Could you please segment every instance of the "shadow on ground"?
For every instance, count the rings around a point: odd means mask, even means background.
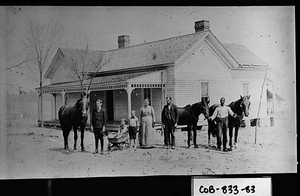
[[[49,148],[49,150],[62,153],[63,154],[69,155],[73,153],[75,151],[71,150],[66,150],[62,147],[55,147],[53,148]]]

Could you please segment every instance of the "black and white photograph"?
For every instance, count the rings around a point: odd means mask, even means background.
[[[204,6],[158,7],[120,6],[4,6],[0,8],[1,28],[1,104],[0,179],[46,179],[103,177],[161,176],[198,176],[297,173],[296,85],[295,42],[295,6],[249,6],[245,7],[231,6],[214,7]]]

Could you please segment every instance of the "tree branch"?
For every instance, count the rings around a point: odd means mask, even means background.
[[[25,60],[13,66],[7,68],[3,71],[11,70],[9,69],[15,68],[21,65],[26,62],[27,62],[27,61],[29,57],[29,55],[28,55]]]

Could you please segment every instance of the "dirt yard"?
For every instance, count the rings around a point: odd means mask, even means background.
[[[6,150],[2,148],[1,153],[1,159],[6,157],[7,171],[1,171],[1,178],[44,178],[118,176],[162,175],[199,175],[232,174],[275,173],[296,173],[296,132],[293,127],[287,120],[282,121],[278,120],[276,127],[258,127],[257,144],[254,143],[255,133],[255,127],[241,128],[239,134],[239,143],[237,148],[230,152],[221,152],[215,150],[216,138],[213,138],[212,147],[207,147],[207,130],[205,127],[200,131],[198,131],[198,144],[200,144],[200,148],[192,148],[188,149],[186,144],[187,132],[176,131],[176,149],[166,149],[163,145],[163,137],[158,130],[156,133],[156,147],[152,149],[138,149],[129,148],[108,153],[104,155],[96,154],[98,155],[91,154],[94,150],[94,137],[92,133],[86,131],[84,140],[85,144],[86,152],[76,151],[65,151],[63,148],[63,139],[61,130],[42,128],[27,122],[17,122],[5,130],[6,142]],[[73,132],[71,132],[69,138],[69,146],[73,149]],[[80,139],[78,139],[78,149],[80,149]],[[107,139],[105,139],[105,146],[107,146]]]

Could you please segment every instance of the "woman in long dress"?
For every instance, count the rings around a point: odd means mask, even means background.
[[[147,97],[144,102],[144,106],[140,108],[140,118],[141,120],[139,132],[139,139],[140,147],[143,148],[150,148],[154,147],[154,135],[155,119],[155,115],[153,107],[149,105],[149,100]]]

